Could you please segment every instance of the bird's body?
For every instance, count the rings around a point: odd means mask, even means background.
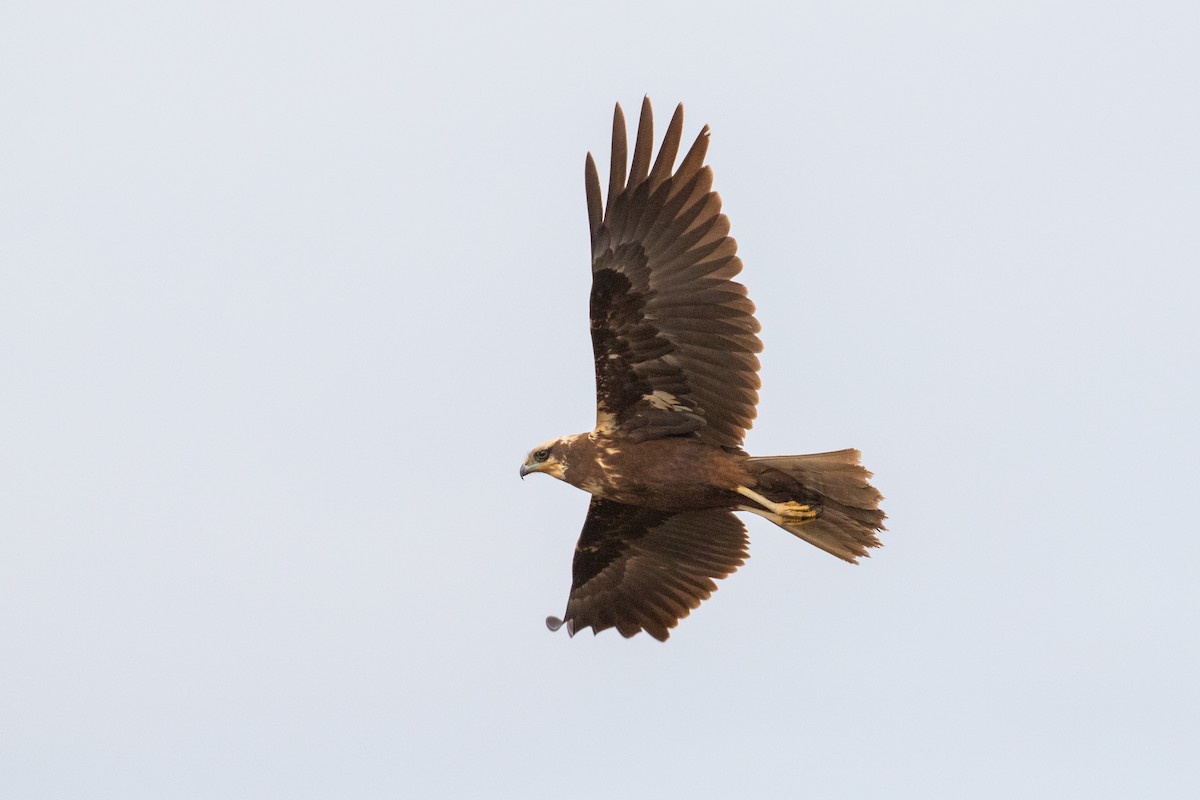
[[[716,588],[712,580],[732,573],[747,557],[745,530],[734,510],[761,515],[794,535],[852,563],[880,544],[874,533],[883,529],[880,499],[854,449],[812,455],[753,458],[741,449],[743,435],[756,414],[759,327],[743,286],[731,280],[742,268],[708,168],[703,164],[708,138],[707,127],[674,170],[682,126],[682,106],[676,110],[652,167],[652,116],[648,99],[643,105],[632,161],[628,162],[624,120],[619,104],[614,115],[612,160],[606,204],[590,154],[584,171],[592,242],[591,328],[597,389],[596,426],[591,432],[558,438],[533,449],[521,468],[521,476],[540,471],[580,488],[594,497],[575,552],[572,587],[564,619],[548,618],[551,629],[616,628],[627,637],[644,629],[659,640]]]
[[[688,438],[667,438],[628,443],[592,432],[559,439],[560,458],[570,467],[564,471],[563,480],[597,497],[631,505],[665,511],[679,511],[703,509],[732,509],[745,500],[731,488],[749,483],[750,475],[745,466],[746,454],[739,451],[730,451]]]

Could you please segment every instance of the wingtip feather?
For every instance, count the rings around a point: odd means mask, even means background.
[[[622,108],[619,102],[615,104],[613,122],[608,194],[606,207],[611,209],[615,200],[620,194],[625,186],[628,157],[626,123]]]
[[[589,222],[589,231],[593,241],[603,219],[603,204],[597,168],[592,154],[588,151],[585,162],[585,189]]]
[[[654,189],[670,176],[678,153],[682,132],[684,111],[683,103],[677,105],[666,132],[656,160],[649,177],[651,190]]]
[[[626,188],[631,190],[647,178],[650,165],[650,159],[653,148],[653,116],[650,102],[648,96],[643,99],[635,143],[632,163],[630,169]]]

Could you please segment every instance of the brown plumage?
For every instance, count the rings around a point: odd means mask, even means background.
[[[683,123],[682,106],[677,107],[652,167],[652,107],[645,99],[630,164],[622,108],[615,109],[610,177],[605,203],[592,155],[586,156],[585,181],[592,249],[591,330],[595,361],[597,411],[594,431],[555,439],[532,450],[520,473],[544,472],[589,492],[593,498],[575,553],[572,585],[564,618],[548,618],[550,629],[615,628],[626,637],[644,630],[659,640],[717,587],[712,581],[732,573],[747,558],[745,529],[732,510],[758,514],[827,552],[853,563],[878,541],[885,516],[856,450],[798,456],[751,458],[740,447],[754,418],[758,387],[759,326],[744,287],[731,279],[743,268],[705,161],[709,132],[706,126],[675,170]]]

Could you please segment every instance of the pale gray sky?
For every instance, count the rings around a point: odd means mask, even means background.
[[[17,798],[750,797],[1195,797],[1200,788],[1200,716],[1196,509],[1200,262],[1200,10],[1186,2],[875,3],[546,5],[345,3],[69,4],[9,2],[0,13],[0,403],[0,795]],[[683,100],[687,138],[712,125],[711,162],[764,329],[762,405],[747,447],[760,455],[859,447],[888,501],[887,547],[853,568],[752,517],[752,557],[668,642],[547,632],[543,617],[563,611],[586,495],[547,478],[516,478],[528,447],[593,423],[583,155],[607,152],[612,102],[634,111],[645,93],[664,117]]]

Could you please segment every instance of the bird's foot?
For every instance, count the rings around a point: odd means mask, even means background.
[[[813,520],[820,516],[820,508],[794,501],[776,503],[746,487],[738,486],[735,490],[740,494],[756,502],[761,507],[770,511],[770,516],[757,507],[743,506],[739,508],[766,516],[781,525],[799,525]]]
[[[785,524],[799,524],[816,519],[819,515],[819,511],[812,506],[794,501],[789,501],[776,506],[776,512]]]

